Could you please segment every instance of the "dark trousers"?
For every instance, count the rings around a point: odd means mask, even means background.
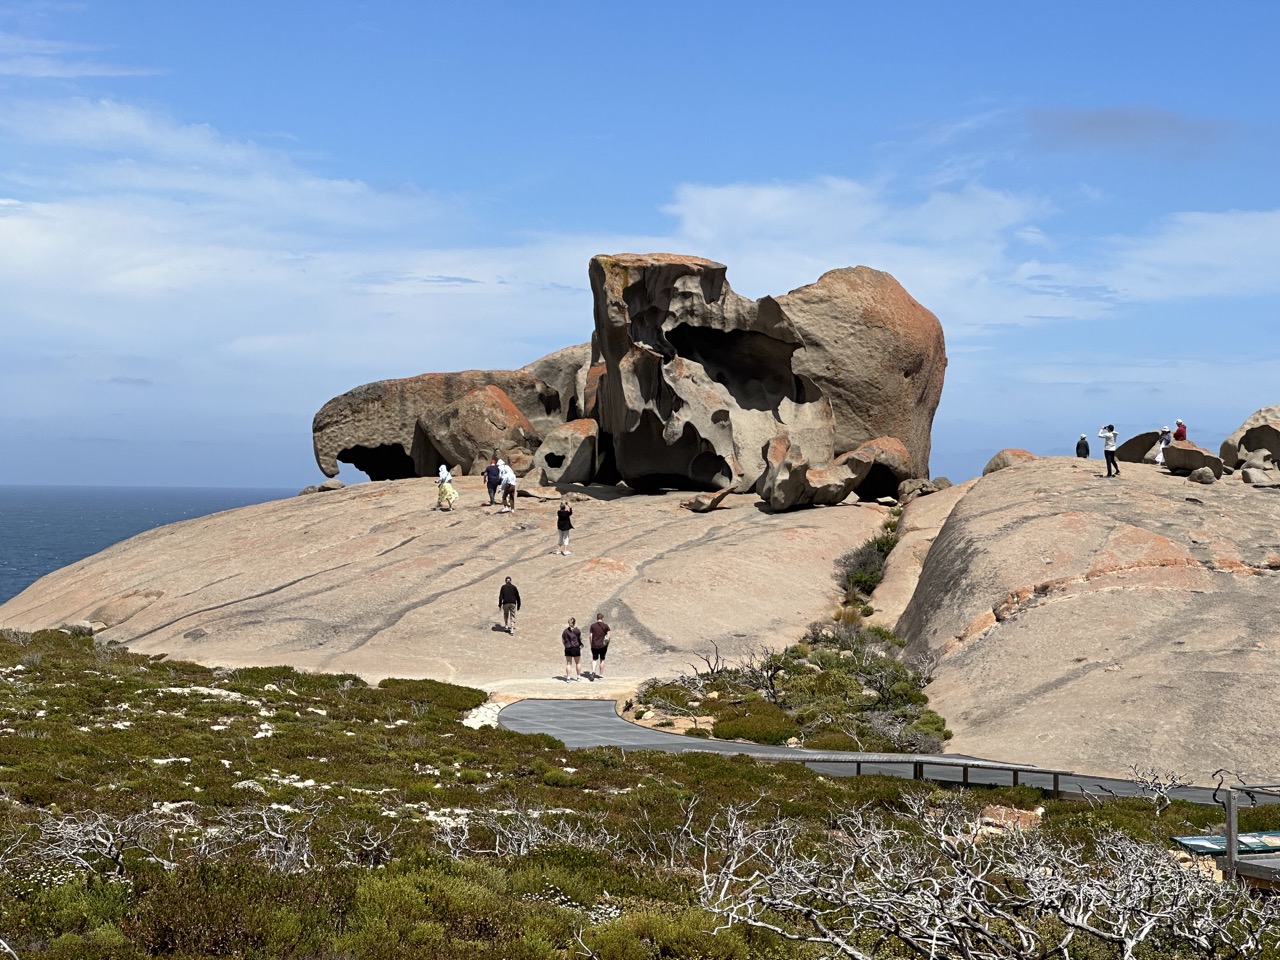
[[[498,488],[498,483],[490,483],[486,482],[490,504],[495,503],[495,498]]]
[[[1118,476],[1120,472],[1116,458],[1116,452],[1113,450],[1105,450],[1104,452],[1107,468],[1107,476],[1111,476],[1114,469],[1114,474]]]

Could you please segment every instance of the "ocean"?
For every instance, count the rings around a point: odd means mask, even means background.
[[[0,485],[0,604],[9,599],[46,574],[102,550],[118,542],[155,527],[255,503],[296,496],[298,489],[45,486]]]

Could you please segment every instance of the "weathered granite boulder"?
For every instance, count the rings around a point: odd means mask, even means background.
[[[469,391],[452,403],[418,420],[418,433],[424,436],[415,440],[415,446],[425,451],[422,462],[461,468],[463,473],[476,474],[485,469],[493,455],[505,459],[519,476],[527,473],[533,464],[533,452],[541,441],[532,424],[500,388],[489,385]]]
[[[762,453],[780,432],[820,460],[877,436],[892,435],[909,445],[920,475],[927,475],[928,437],[946,363],[940,324],[887,275],[863,268],[828,273],[819,282],[782,297],[752,301],[731,291],[722,264],[700,258],[660,254],[593,257],[589,268],[595,304],[595,337],[606,368],[600,383],[598,419],[611,440],[620,476],[639,488],[667,485],[718,489],[732,483],[743,491],[751,489],[766,468]]]
[[[1280,423],[1280,404],[1259,409],[1249,416],[1221,445],[1219,455],[1224,464],[1233,468],[1238,467],[1245,458],[1240,452],[1241,441],[1244,435],[1250,428],[1266,423]]]
[[[903,482],[916,476],[910,454],[902,441],[894,437],[881,436],[862,443],[845,457],[868,464],[856,488],[860,500],[871,501],[886,497],[897,498],[898,489]]]
[[[1260,486],[1273,486],[1277,481],[1277,474],[1270,470],[1262,468],[1258,468],[1244,467],[1241,472],[1242,481],[1246,484]]]
[[[590,483],[594,476],[597,464],[597,447],[599,432],[598,424],[592,419],[576,419],[552,429],[543,440],[534,457],[535,472],[539,470],[544,484],[569,483]]]
[[[803,346],[794,356],[795,373],[810,380],[830,400],[835,421],[834,453],[841,454],[875,437],[892,436],[904,443],[916,476],[928,477],[932,421],[940,399],[947,362],[942,328],[935,315],[916,301],[890,274],[863,266],[830,270],[815,282],[778,297],[764,297],[759,303],[760,316],[769,327],[785,322],[794,330]]]
[[[1259,454],[1268,455],[1273,461],[1280,460],[1280,420],[1254,425],[1244,433],[1239,443],[1240,452],[1248,451],[1251,458]]]
[[[1117,446],[1115,453],[1117,461],[1132,463],[1154,463],[1159,447],[1160,431],[1147,431],[1130,438]]]
[[[583,397],[584,373],[592,364],[592,346],[589,342],[556,351],[520,368],[518,372],[533,377],[546,383],[558,392],[561,402],[561,419],[568,421],[586,416]]]
[[[1260,495],[1244,484],[1219,483],[1197,488],[1192,503],[1185,487],[1160,470],[1130,470],[1121,486],[1097,481],[1096,463],[1050,456],[980,478],[954,508],[928,552],[916,590],[897,626],[911,656],[931,656],[938,661],[927,695],[955,735],[947,750],[1091,772],[1123,774],[1130,764],[1156,764],[1207,784],[1218,767],[1234,769],[1256,782],[1270,782],[1280,771],[1280,735],[1271,706],[1280,698],[1280,645],[1277,640],[1275,595],[1280,583],[1280,496]],[[939,498],[917,501],[926,510]]]
[[[982,471],[982,475],[986,476],[997,471],[1022,463],[1037,460],[1036,456],[1027,450],[1018,448],[1006,448],[996,453],[987,463]]]
[[[1207,485],[1215,482],[1217,477],[1209,466],[1202,466],[1192,471],[1188,476],[1188,480],[1194,482]]]
[[[1221,478],[1223,466],[1222,460],[1204,449],[1188,441],[1173,441],[1164,447],[1164,462],[1169,471],[1176,474],[1186,475],[1202,467],[1208,467],[1213,471],[1215,478]]]
[[[929,480],[918,478],[913,478],[900,482],[897,493],[897,500],[904,505],[917,498],[935,493],[950,486],[949,480],[946,485],[941,487]]]
[[[833,505],[842,502],[857,488],[872,466],[871,460],[859,458],[852,452],[834,460],[823,455],[816,464],[810,462],[798,444],[785,434],[776,435],[764,451],[766,467],[756,486],[758,495],[776,512],[809,506]]]
[[[327,402],[313,419],[313,445],[317,463],[327,477],[337,476],[340,461],[351,464],[375,481],[433,476],[441,462],[426,442],[426,433],[418,426],[420,418],[428,419],[472,390],[491,385],[500,388],[541,435],[563,421],[561,399],[557,390],[541,380],[519,372],[474,370],[455,373],[432,373],[408,378],[378,381],[360,386]]]

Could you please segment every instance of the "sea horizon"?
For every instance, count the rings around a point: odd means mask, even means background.
[[[263,502],[294,497],[303,487],[163,486],[59,483],[55,484],[0,484],[0,604],[9,600],[46,575],[155,527]]]

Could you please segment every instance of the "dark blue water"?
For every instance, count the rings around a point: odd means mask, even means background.
[[[115,543],[154,527],[255,503],[295,496],[297,489],[22,486],[0,486],[0,604],[14,596],[45,574],[98,552]]]

